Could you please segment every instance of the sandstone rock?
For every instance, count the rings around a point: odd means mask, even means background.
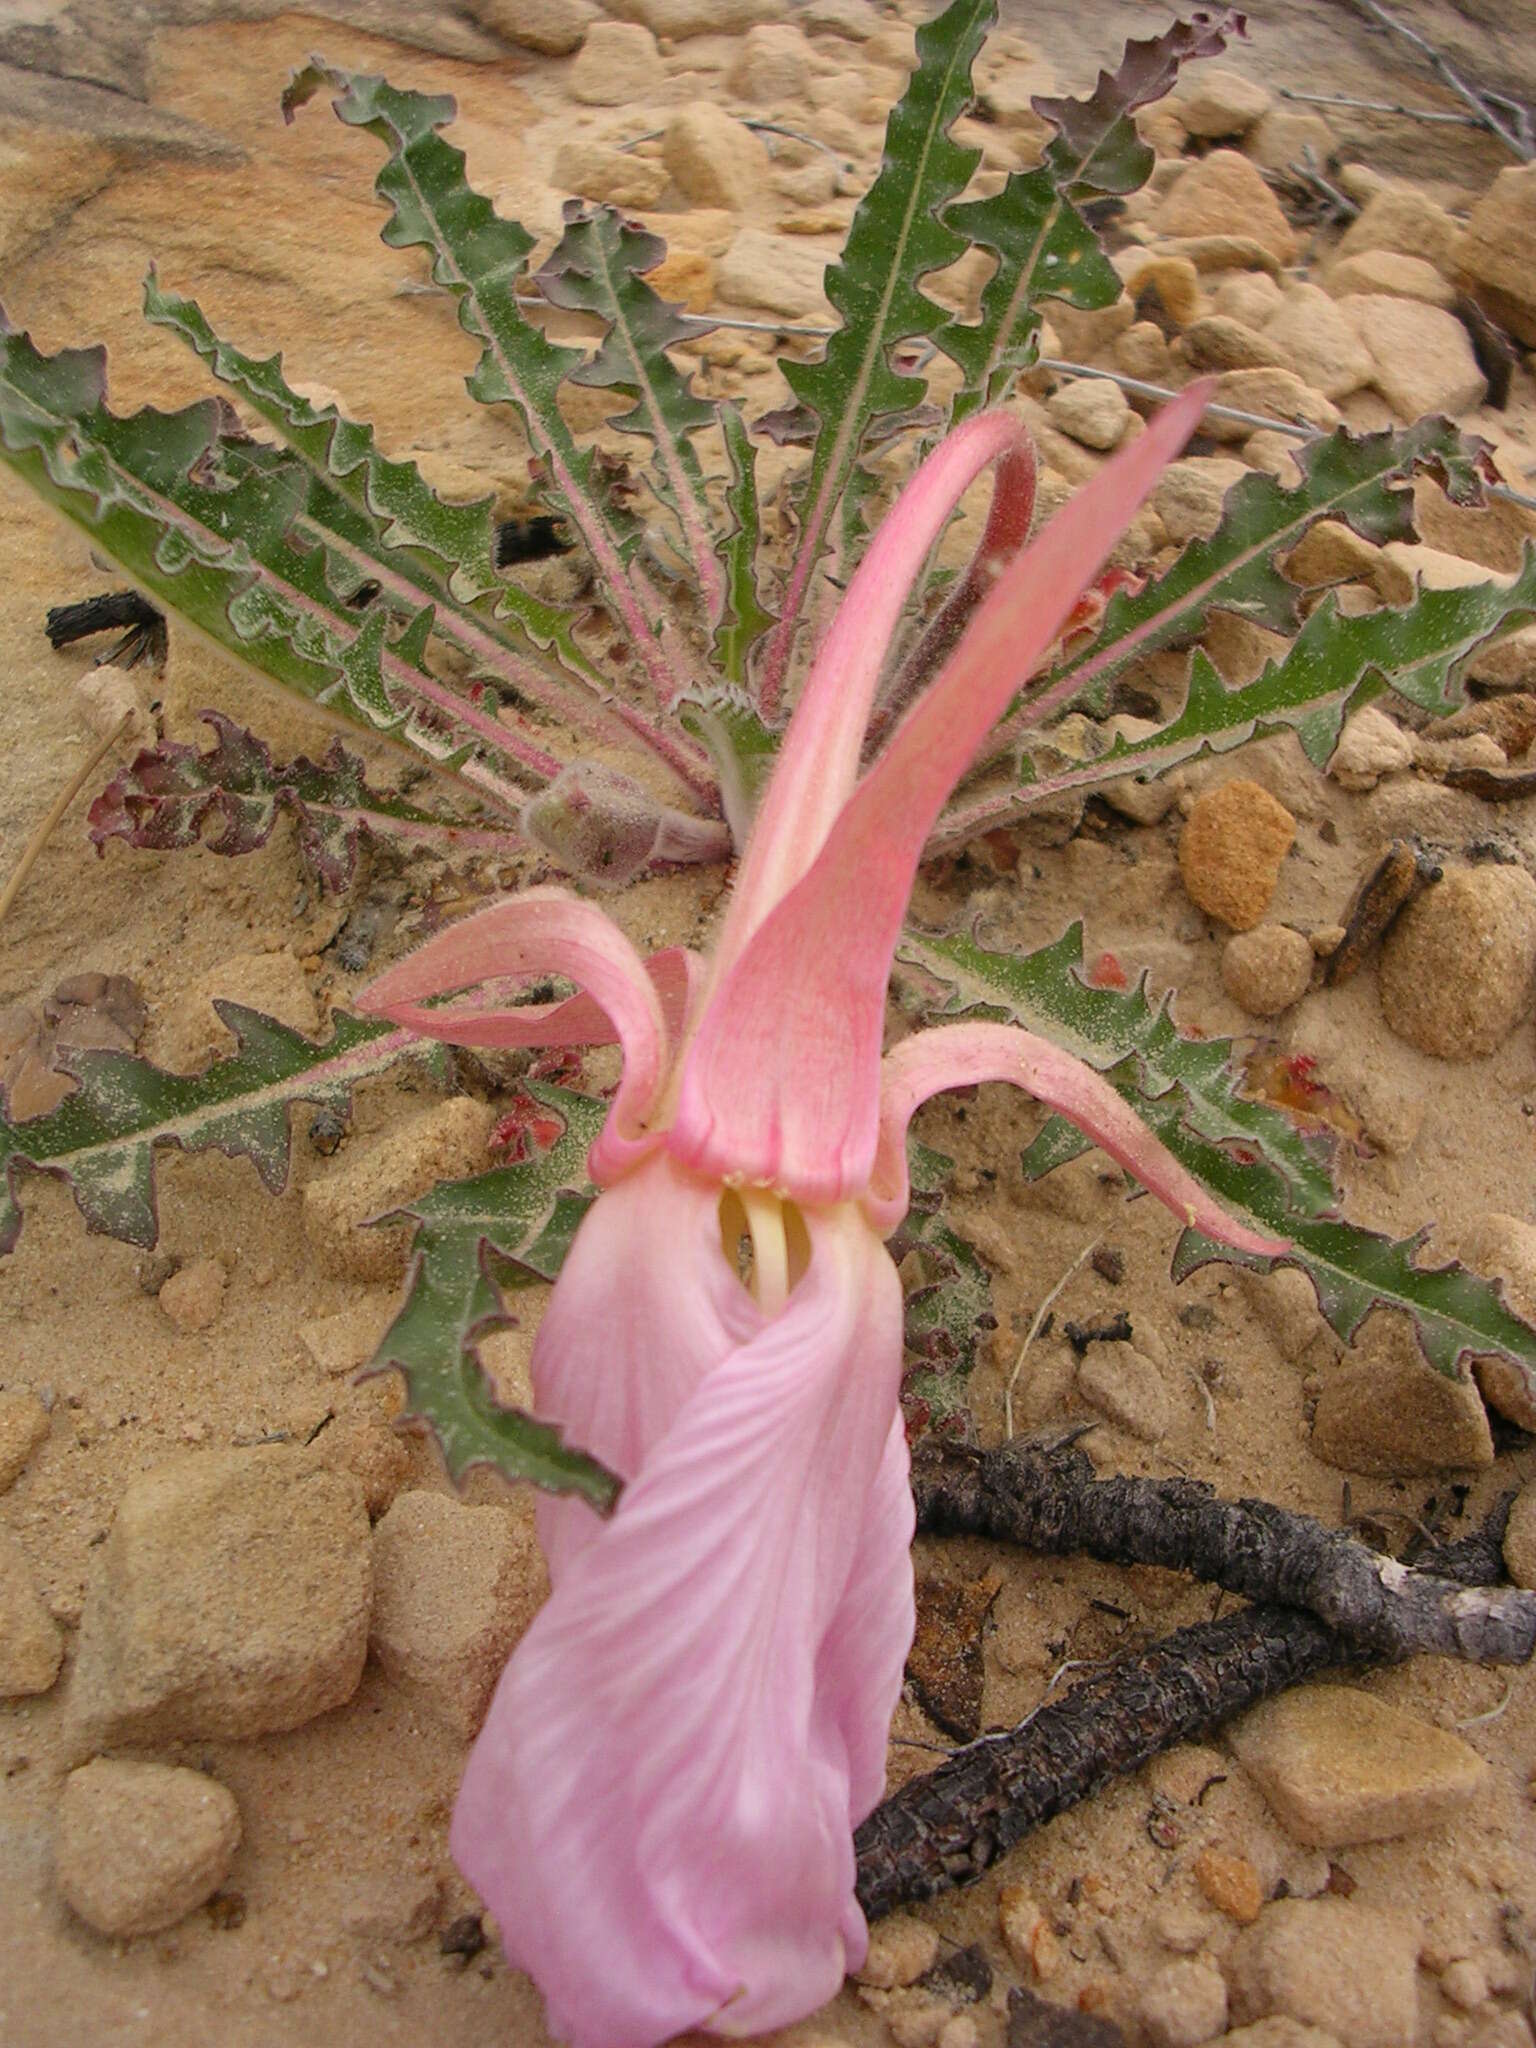
[[[1264,1893],[1258,1871],[1249,1858],[1214,1848],[1206,1848],[1197,1855],[1193,1866],[1195,1879],[1202,1894],[1217,1910],[1240,1925],[1250,1926],[1258,1919],[1264,1903]]]
[[[1282,262],[1271,249],[1249,235],[1221,231],[1190,234],[1162,234],[1154,247],[1159,255],[1187,258],[1200,273],[1216,273],[1261,271],[1277,278]]]
[[[1465,328],[1453,315],[1420,301],[1365,293],[1337,302],[1350,317],[1374,363],[1372,383],[1402,419],[1410,421],[1429,413],[1459,414],[1480,404],[1488,391]]]
[[[1229,2030],[1222,2038],[1224,2048],[1345,2048],[1336,2035],[1285,2016],[1278,2015],[1255,2022],[1251,2025]]]
[[[1536,1224],[1505,1214],[1486,1213],[1476,1218],[1460,1242],[1460,1258],[1485,1277],[1501,1281],[1504,1299],[1514,1313],[1536,1324]],[[1536,1434],[1536,1398],[1524,1373],[1513,1362],[1493,1353],[1472,1358],[1472,1369],[1486,1404],[1527,1432]]]
[[[1073,439],[1092,449],[1109,450],[1116,446],[1124,432],[1130,413],[1128,401],[1118,386],[1103,378],[1085,378],[1063,386],[1045,400],[1046,410],[1054,424]]]
[[[1174,543],[1182,543],[1193,538],[1210,536],[1219,524],[1226,493],[1247,474],[1244,464],[1226,457],[1195,457],[1178,460],[1167,467],[1154,492],[1153,505]]]
[[[309,1037],[320,1032],[320,1019],[312,986],[292,952],[282,949],[233,955],[187,982],[159,1019],[154,1050],[157,1060],[178,1072],[190,1072],[235,1050],[234,1038],[212,1007],[214,999],[231,1000],[259,1010]]]
[[[1150,2048],[1197,2048],[1225,2032],[1228,2006],[1226,1984],[1214,1960],[1202,1958],[1173,1961],[1156,1970],[1146,1982],[1139,2001],[1139,2016]]]
[[[716,265],[712,256],[701,250],[672,249],[647,276],[646,281],[661,298],[692,311],[707,311],[713,303],[716,290]]]
[[[17,1479],[25,1468],[33,1452],[48,1436],[50,1428],[49,1412],[37,1395],[27,1389],[14,1388],[0,1392],[0,1493],[4,1493]]]
[[[8,1530],[0,1527],[0,1701],[48,1692],[57,1678],[63,1655],[63,1634],[40,1600],[22,1549]]]
[[[1241,1290],[1283,1357],[1292,1363],[1302,1360],[1328,1327],[1318,1305],[1316,1290],[1305,1273],[1293,1267],[1279,1267],[1267,1274],[1238,1271]]]
[[[1002,1887],[999,1896],[999,1930],[1011,1960],[1027,1980],[1042,1981],[1055,1974],[1060,1964],[1059,1941],[1048,1917],[1024,1884],[1012,1883]]]
[[[1370,1314],[1343,1359],[1325,1370],[1314,1413],[1311,1448],[1321,1460],[1341,1470],[1391,1478],[1487,1468],[1493,1461],[1492,1439],[1482,1402],[1472,1381],[1447,1378],[1424,1360],[1404,1312],[1377,1310]]]
[[[444,1886],[441,1877],[433,1871],[393,1871],[362,1882],[342,1909],[340,1922],[347,1933],[363,1941],[407,1945],[425,1938],[437,1922],[442,1910]]]
[[[484,26],[511,44],[552,56],[567,55],[579,49],[589,27],[599,18],[599,10],[592,0],[472,0],[469,11]]]
[[[1536,1589],[1536,1481],[1527,1481],[1513,1505],[1506,1528],[1503,1544],[1503,1557],[1511,1580],[1516,1586],[1529,1590]]]
[[[599,20],[590,25],[571,68],[568,85],[574,99],[586,105],[620,107],[644,102],[662,91],[667,76],[651,29],[637,21]]]
[[[1329,432],[1343,418],[1337,406],[1292,371],[1277,367],[1226,370],[1218,375],[1215,403],[1279,420],[1298,422]],[[1242,440],[1251,430],[1247,425],[1208,418],[1204,427],[1210,439]]]
[[[1263,170],[1283,173],[1293,164],[1304,162],[1309,149],[1319,165],[1326,165],[1334,149],[1336,139],[1326,119],[1320,114],[1284,106],[1273,107],[1248,131],[1243,144],[1244,154]]]
[[[1327,286],[1335,298],[1373,294],[1403,297],[1449,310],[1455,305],[1456,290],[1433,264],[1419,257],[1392,250],[1374,249],[1335,259],[1327,273]]]
[[[368,1523],[358,1482],[318,1468],[287,1446],[195,1453],[134,1478],[123,1498],[88,1587],[67,1706],[69,1730],[76,1753],[118,1744],[251,1736],[293,1728],[347,1700],[357,1686],[366,1653],[371,1580]]]
[[[1225,990],[1251,1017],[1273,1016],[1300,1000],[1310,987],[1314,958],[1310,942],[1303,934],[1283,925],[1261,924],[1248,931],[1233,934],[1222,951],[1221,976]]]
[[[757,229],[745,228],[736,236],[717,267],[720,296],[734,303],[764,308],[793,318],[824,315],[827,309],[823,286],[826,258],[822,252],[797,246]]]
[[[936,1929],[907,1915],[895,1914],[874,1923],[870,1930],[869,1950],[864,1964],[855,1975],[855,1981],[872,1988],[895,1989],[914,1983],[932,1967],[939,1955],[939,1937]]]
[[[1166,1434],[1172,1419],[1170,1400],[1156,1363],[1130,1342],[1106,1342],[1089,1346],[1077,1371],[1077,1388],[1083,1399],[1108,1420],[1144,1442],[1157,1442]]]
[[[1084,310],[1061,301],[1052,301],[1051,323],[1056,332],[1060,351],[1068,360],[1092,363],[1102,354],[1111,350],[1119,337],[1137,321],[1135,303],[1128,294],[1123,296],[1107,308]]]
[[[1383,1016],[1392,1030],[1422,1051],[1445,1059],[1471,1059],[1493,1052],[1530,1010],[1536,973],[1536,882],[1521,868],[1500,864],[1453,870],[1410,903],[1390,929],[1382,948],[1380,983]]]
[[[552,181],[564,191],[621,207],[652,206],[665,190],[669,179],[666,168],[652,160],[588,141],[572,141],[561,145],[554,156]]]
[[[1257,429],[1249,433],[1243,444],[1243,456],[1247,463],[1272,475],[1287,488],[1294,488],[1301,480],[1301,470],[1296,458],[1297,442],[1290,436],[1277,429]]]
[[[1169,102],[1189,135],[1205,139],[1219,140],[1246,135],[1274,104],[1269,90],[1230,67],[1210,63],[1193,67]]]
[[[1198,907],[1242,933],[1260,923],[1274,893],[1283,860],[1295,837],[1295,819],[1268,791],[1247,778],[1236,778],[1204,792],[1193,805],[1180,837],[1178,859],[1186,891]]]
[[[656,36],[678,41],[702,34],[730,34],[747,30],[756,24],[775,21],[780,12],[778,0],[604,0],[609,13],[644,25]]]
[[[1152,224],[1160,234],[1183,237],[1225,236],[1234,221],[1241,221],[1245,237],[1257,242],[1282,264],[1292,262],[1296,253],[1295,237],[1275,197],[1254,164],[1233,150],[1218,150],[1187,168],[1153,215]]]
[[[1291,369],[1330,399],[1338,399],[1371,381],[1375,361],[1351,321],[1327,293],[1315,285],[1293,284],[1265,329],[1265,338],[1279,348]]]
[[[1346,231],[1334,254],[1333,263],[1374,250],[1384,250],[1425,260],[1446,275],[1462,233],[1451,214],[1414,186],[1390,186],[1371,195]]]
[[[1211,295],[1215,311],[1242,322],[1251,329],[1262,330],[1278,310],[1283,300],[1281,289],[1272,277],[1264,272],[1237,272],[1224,275],[1214,286]]]
[[[325,1470],[347,1476],[361,1487],[365,1509],[374,1522],[387,1510],[401,1490],[410,1474],[410,1457],[404,1440],[382,1415],[339,1416],[303,1449],[308,1461]]]
[[[332,1271],[360,1279],[395,1279],[403,1267],[410,1226],[362,1229],[367,1220],[396,1209],[439,1181],[460,1178],[485,1167],[495,1114],[489,1105],[461,1095],[404,1119],[365,1147],[351,1147],[303,1189],[303,1226],[309,1243]]]
[[[1251,368],[1293,368],[1286,352],[1269,337],[1226,315],[1214,314],[1192,321],[1182,334],[1176,351],[1196,370],[1216,372]]]
[[[547,1591],[547,1581],[530,1526],[498,1506],[472,1507],[442,1493],[414,1491],[399,1495],[377,1526],[374,1541],[374,1599],[368,1645],[389,1679],[467,1743],[477,1732],[506,1659]]]
[[[69,1773],[60,1802],[55,1857],[60,1890],[76,1914],[100,1933],[119,1939],[169,1928],[205,1901],[223,1882],[241,1838],[240,1812],[229,1790],[198,1771],[150,1762],[97,1760]]]
[[[663,159],[676,186],[693,205],[739,212],[747,208],[768,179],[768,154],[750,129],[715,105],[701,99],[678,109],[668,121],[663,140]]]
[[[1291,581],[1309,587],[1358,579],[1376,584],[1383,553],[1379,545],[1361,537],[1342,521],[1320,520],[1309,528],[1287,557],[1284,570]]]
[[[1287,1832],[1297,1841],[1320,1849],[1388,1839],[1441,1825],[1461,1814],[1476,1797],[1489,1776],[1486,1762],[1459,1738],[1348,1685],[1306,1685],[1251,1709],[1229,1728],[1228,1739],[1235,1755],[1256,1782]]]
[[[319,1371],[335,1376],[354,1373],[371,1358],[388,1323],[388,1315],[374,1302],[364,1301],[327,1316],[307,1319],[299,1329],[299,1341]]]
[[[169,1320],[185,1331],[194,1332],[209,1328],[217,1319],[222,1308],[227,1279],[225,1268],[219,1260],[210,1258],[195,1261],[179,1269],[164,1282],[157,1297],[160,1307]]]
[[[1238,1939],[1227,1960],[1228,1987],[1234,2017],[1243,2022],[1277,2014],[1324,2028],[1356,2048],[1400,2048],[1417,2038],[1417,1931],[1407,1921],[1349,1899],[1329,1896],[1314,1900],[1285,1899],[1269,1906],[1256,1926]]]
[[[1168,257],[1155,251],[1132,248],[1118,254],[1114,263],[1141,316],[1156,318],[1159,311],[1171,326],[1185,327],[1207,309],[1195,266],[1185,257]]]
[[[1346,790],[1362,791],[1374,788],[1382,776],[1411,766],[1414,756],[1413,738],[1376,706],[1367,705],[1346,720],[1327,771]]]
[[[1185,784],[1184,772],[1177,770],[1162,776],[1144,780],[1130,774],[1102,783],[1095,792],[1109,806],[1133,822],[1147,824],[1159,823],[1179,799]],[[1130,714],[1116,713],[1106,724],[1107,733],[1131,743],[1149,738],[1160,729],[1158,721],[1139,719]]]
[[[812,52],[802,31],[793,24],[780,22],[760,24],[749,29],[728,77],[733,90],[743,98],[759,104],[796,103],[803,97],[809,73]]]
[[[809,0],[800,16],[807,31],[820,33],[855,43],[867,43],[875,34],[882,18],[867,5],[867,0]]]
[[[1454,270],[1489,315],[1527,346],[1536,346],[1536,164],[1505,167],[1473,210],[1453,256]]]

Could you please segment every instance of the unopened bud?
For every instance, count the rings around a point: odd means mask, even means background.
[[[522,816],[523,830],[532,841],[569,872],[602,887],[620,888],[636,878],[657,854],[665,817],[663,806],[631,778],[593,762],[580,759],[566,767],[554,782],[525,805]]]

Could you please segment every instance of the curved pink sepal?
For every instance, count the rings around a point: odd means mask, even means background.
[[[1288,1241],[1263,1236],[1233,1219],[1173,1156],[1106,1079],[1081,1060],[1020,1027],[985,1022],[943,1025],[912,1035],[887,1055],[882,1066],[879,1152],[865,1207],[880,1228],[894,1230],[909,1206],[905,1131],[915,1108],[936,1093],[989,1080],[1016,1084],[1066,1116],[1189,1226],[1239,1250],[1268,1257],[1280,1256],[1289,1249]]]
[[[669,1146],[699,1172],[737,1175],[783,1189],[803,1201],[835,1201],[861,1193],[874,1164],[878,1119],[878,1070],[887,978],[918,861],[945,799],[990,729],[1060,632],[1125,526],[1198,422],[1212,386],[1208,380],[1186,390],[1062,509],[983,601],[956,650],[843,807],[813,867],[765,920],[711,999],[685,1061]]]
[[[544,1991],[551,2034],[580,2048],[653,2048],[689,2026],[745,2036],[796,2020],[829,1998],[864,1954],[864,1927],[855,1902],[852,1827],[869,1800],[911,1630],[910,1498],[892,1435],[901,1366],[901,1289],[888,1255],[854,1208],[808,1218],[812,1256],[785,1309],[699,1379],[605,1525],[574,1555],[510,1661],[464,1775],[450,1837],[459,1865],[496,1917],[510,1956]]]
[[[358,998],[358,1007],[424,1035],[460,1045],[489,1047],[588,1042],[571,1036],[529,1038],[523,1016],[511,1007],[428,1007],[425,1000],[492,980],[555,973],[578,983],[623,1049],[623,1074],[607,1123],[590,1156],[592,1175],[601,1183],[642,1157],[654,1146],[642,1127],[661,1090],[670,1059],[668,1025],[658,987],[630,942],[602,911],[561,889],[539,887],[475,913],[435,936],[375,980]],[[667,967],[674,1008],[687,1006],[690,966]],[[543,1032],[568,1005],[556,1004],[533,1022]],[[581,1029],[590,1013],[579,1009],[560,1029]]]

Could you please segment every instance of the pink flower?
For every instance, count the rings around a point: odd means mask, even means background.
[[[881,1059],[887,978],[917,862],[943,802],[995,721],[1059,635],[1125,524],[1198,420],[1207,392],[1197,386],[1168,408],[1020,553],[1034,488],[1028,437],[1004,414],[976,416],[928,457],[869,547],[807,680],[745,851],[724,926],[708,962],[674,949],[645,963],[601,911],[559,889],[540,888],[472,916],[381,977],[366,1005],[427,1034],[477,1046],[619,1042],[623,1079],[589,1165],[603,1192],[580,1228],[538,1333],[532,1364],[537,1408],[624,1478],[624,1494],[606,1522],[579,1500],[543,1498],[538,1513],[553,1592],[511,1659],[468,1764],[452,1827],[455,1857],[496,1916],[507,1952],[544,1990],[552,2030],[582,2048],[649,2048],[691,2025],[739,2036],[791,2021],[824,2002],[866,1951],[850,1836],[882,1794],[886,1737],[912,1629],[911,1504],[898,1394],[902,1349],[901,1287],[882,1241],[906,1211],[905,1126],[919,1102],[958,1084],[1008,1078],[1068,1114],[1142,1181],[1206,1233],[1255,1251],[1282,1249],[1239,1229],[1155,1141],[1101,1076],[1046,1042],[991,1022],[958,1023],[911,1036]],[[962,492],[989,464],[998,467],[989,526],[955,614],[970,617],[939,673],[864,773],[860,761],[878,679],[909,586]],[[556,972],[585,993],[542,1009],[421,1005],[474,983]]]

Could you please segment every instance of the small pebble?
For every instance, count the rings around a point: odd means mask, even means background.
[[[1300,1000],[1310,986],[1314,957],[1311,943],[1303,934],[1283,925],[1263,923],[1248,931],[1234,933],[1224,948],[1221,966],[1222,982],[1228,994],[1252,1017],[1274,1016]]]
[[[225,1269],[217,1259],[201,1259],[179,1269],[162,1284],[157,1297],[161,1308],[173,1323],[189,1332],[203,1331],[216,1321],[222,1306],[227,1280]]]
[[[1123,435],[1130,413],[1128,401],[1118,386],[1103,378],[1085,378],[1061,387],[1046,400],[1046,410],[1053,424],[1071,438],[1092,449],[1109,450],[1116,446]]]
[[[1144,1442],[1157,1442],[1166,1434],[1172,1419],[1171,1403],[1159,1369],[1152,1359],[1127,1341],[1092,1344],[1077,1370],[1077,1388],[1083,1399],[1111,1422]]]
[[[63,1637],[56,1622],[39,1597],[22,1549],[8,1530],[0,1526],[0,1700],[34,1696],[49,1691],[58,1676],[63,1656]]]
[[[1380,973],[1381,1012],[1392,1031],[1423,1052],[1446,1059],[1465,1060],[1493,1053],[1530,1009],[1536,968],[1536,882],[1520,867],[1492,864],[1455,870],[1425,890],[1403,910],[1384,941]]]
[[[98,1759],[69,1774],[60,1803],[55,1861],[60,1889],[73,1910],[100,1933],[116,1937],[150,1933],[173,1925],[219,1890],[242,1836],[238,1808],[229,1790],[197,1771],[162,1764]]]
[[[1179,839],[1178,858],[1185,889],[1197,907],[1243,933],[1261,922],[1277,885],[1281,864],[1295,837],[1295,819],[1261,784],[1237,777],[1204,792],[1193,804]]]
[[[854,1975],[857,1983],[876,1989],[894,1989],[911,1985],[932,1968],[938,1957],[940,1943],[937,1930],[907,1915],[893,1915],[876,1923],[870,1930],[869,1950],[863,1965]]]
[[[1462,1958],[1451,1964],[1441,1975],[1439,1981],[1442,1994],[1462,2011],[1473,2011],[1485,2003],[1490,1993],[1486,1975],[1479,1963],[1472,1958]]]
[[[1241,1925],[1249,1925],[1257,1920],[1264,1903],[1263,1890],[1258,1871],[1246,1857],[1208,1848],[1200,1852],[1194,1862],[1194,1875],[1202,1894],[1218,1910]]]
[[[48,1436],[50,1426],[48,1409],[38,1395],[26,1389],[10,1389],[0,1393],[0,1493],[4,1493],[19,1477],[33,1452]]]
[[[1034,1979],[1043,1981],[1056,1974],[1061,1962],[1060,1942],[1042,1908],[1024,1885],[1010,1884],[1003,1887],[999,1899],[999,1927],[1008,1953],[1016,1968]]]
[[[1212,1960],[1201,1958],[1172,1962],[1158,1969],[1147,1982],[1140,2001],[1140,2018],[1151,2048],[1197,2048],[1223,2033],[1227,2019],[1227,1990],[1220,1971]]]

